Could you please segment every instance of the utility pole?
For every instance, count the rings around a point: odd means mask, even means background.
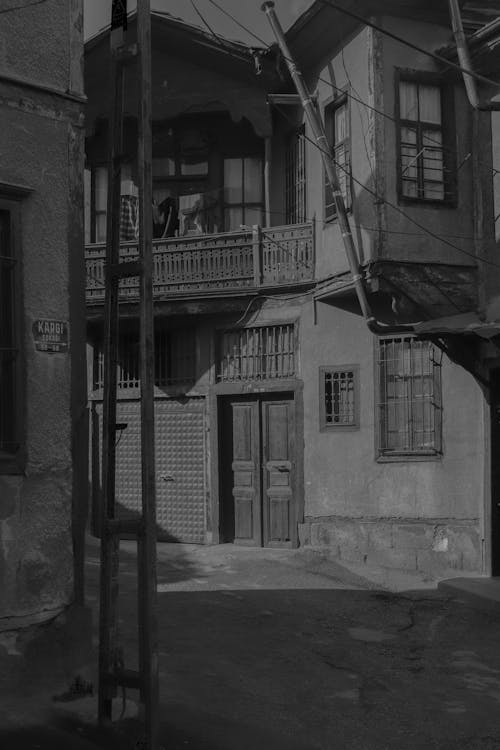
[[[126,44],[127,0],[113,0],[110,40],[111,70],[111,113],[108,169],[107,236],[105,283],[103,435],[102,464],[101,551],[99,645],[99,685],[98,708],[100,724],[112,721],[112,702],[118,687],[139,690],[145,727],[144,750],[158,750],[159,712],[156,550],[156,509],[154,443],[154,362],[152,221],[151,38],[150,0],[137,0],[137,43],[132,46]],[[140,334],[142,507],[140,519],[117,519],[115,506],[116,482],[117,378],[119,318],[119,279],[133,276],[140,277],[139,321]],[[137,156],[139,191],[139,257],[138,261],[120,262],[120,213],[121,163],[123,156],[123,105],[126,67],[135,59],[137,63],[138,88],[140,95],[138,114],[138,141]],[[120,535],[134,535],[137,542],[139,665],[138,672],[125,668],[125,655],[118,639],[117,615],[119,587],[119,555]]]

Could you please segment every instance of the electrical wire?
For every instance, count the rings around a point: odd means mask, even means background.
[[[0,15],[15,11],[27,9],[35,6],[40,5],[49,1],[47,0],[35,0],[32,2],[23,4],[0,10]]]
[[[458,64],[437,53],[432,52],[421,47],[368,20],[356,13],[340,6],[332,0],[321,0],[323,4],[331,7],[341,13],[348,16],[398,42],[414,50],[446,65],[479,81],[496,87],[500,86],[500,82],[489,78],[464,68]]]
[[[333,159],[335,165],[350,178],[354,182],[379,201],[390,207],[424,232],[428,236],[439,241],[457,251],[471,258],[476,261],[479,260],[484,263],[496,267],[500,267],[500,265],[485,258],[469,252],[459,247],[444,237],[435,233],[413,218],[398,206],[377,194],[377,192],[371,189],[352,175],[351,171],[344,168],[339,162],[335,160],[332,152],[328,152],[323,150],[316,141],[304,134],[303,137],[322,153]],[[276,104],[274,104],[275,108],[286,118],[292,121],[281,108]]]
[[[317,80],[327,85],[332,87],[338,92],[346,95],[351,99],[377,114],[399,125],[399,120],[393,116],[375,107],[349,91],[345,91],[321,76],[317,76]],[[272,47],[265,40],[240,22],[233,15],[227,11],[214,0],[208,1],[231,19],[241,28],[262,44],[268,52]],[[435,143],[440,146],[442,150],[454,155],[454,150],[442,144],[428,136],[428,140]],[[500,170],[493,166],[477,160],[479,164],[492,171],[493,175],[500,174]],[[422,49],[422,53],[435,57],[434,53],[426,51]],[[357,18],[367,25],[372,25],[360,16]],[[442,60],[453,67],[453,64],[442,57]],[[500,82],[490,82],[497,86],[500,86]],[[457,170],[461,168],[467,159],[465,159]],[[402,39],[400,43],[405,43]]]

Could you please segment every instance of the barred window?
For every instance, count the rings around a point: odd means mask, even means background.
[[[195,329],[188,329],[162,330],[155,332],[155,386],[160,387],[192,383],[195,379]],[[140,387],[139,336],[138,332],[120,334],[118,353],[117,383],[120,390]],[[102,343],[94,349],[94,390],[103,388],[104,382],[104,353]]]
[[[350,147],[349,106],[348,96],[344,95],[328,106],[325,112],[325,124],[327,133],[332,149],[339,183],[346,209],[351,209],[351,170]],[[324,206],[325,222],[336,217],[337,212],[332,190],[326,174],[324,169]]]
[[[289,135],[286,147],[285,158],[285,188],[286,224],[298,224],[306,222],[306,142],[304,125],[300,128]]]
[[[295,332],[293,323],[278,325],[239,329],[225,332],[220,336],[217,379],[222,382],[261,379],[268,379],[292,377],[296,374],[295,345]]]
[[[325,431],[332,429],[359,428],[359,365],[344,365],[336,367],[320,367],[319,374],[319,382],[320,404],[319,412],[320,416],[320,430]]]
[[[400,153],[399,157],[400,167],[400,196],[407,199],[444,202],[452,198],[453,191],[450,178],[450,149],[445,150],[444,145],[445,134],[443,126],[443,91],[441,86],[423,81],[401,79],[399,83]]]
[[[400,338],[384,338],[379,340],[379,381],[380,387],[379,420],[380,434],[379,451],[382,456],[399,455],[430,455],[442,453],[441,352],[429,341],[419,341],[412,337]]]

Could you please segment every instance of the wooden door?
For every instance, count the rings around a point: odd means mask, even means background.
[[[292,399],[264,400],[261,405],[262,415],[263,525],[263,546],[292,546],[296,533],[296,519],[294,490],[295,448],[294,413]]]
[[[297,527],[296,499],[294,491],[295,457],[294,403],[292,398],[236,397],[224,400],[222,408],[221,473],[222,499],[221,540],[249,546],[294,546],[296,542]]]
[[[224,541],[233,541],[236,545],[261,546],[262,540],[259,420],[258,400],[236,398],[225,401],[223,410],[222,469],[223,498],[222,517],[222,536]]]

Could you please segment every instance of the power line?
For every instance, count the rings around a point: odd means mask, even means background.
[[[322,153],[333,159],[336,166],[340,169],[354,182],[378,200],[390,207],[424,232],[428,236],[439,241],[457,251],[471,258],[476,261],[479,260],[482,262],[495,267],[500,267],[500,265],[494,262],[463,249],[459,247],[445,238],[435,233],[413,218],[398,206],[382,197],[375,191],[371,189],[352,175],[351,171],[346,169],[334,159],[332,152],[326,152],[311,138],[304,134],[303,137]],[[291,120],[283,111],[279,106],[275,104],[276,109],[285,117],[291,121]]]
[[[482,75],[466,69],[448,59],[442,55],[427,50],[399,36],[368,20],[356,13],[340,6],[332,0],[322,0],[323,3],[331,7],[339,12],[352,18],[402,44],[420,53],[430,57],[452,68],[468,75],[482,82],[498,87],[500,83]]]
[[[40,5],[48,1],[49,0],[35,0],[32,2],[23,4],[0,10],[0,14],[4,14],[16,11],[30,8],[35,6]]]
[[[344,91],[332,82],[318,75],[318,80],[327,85],[332,87],[339,93],[346,94],[351,99],[355,101],[379,115],[399,125],[399,120],[393,116],[371,105],[359,97],[349,91]],[[208,1],[228,17],[237,25],[253,37],[268,50],[272,47],[261,37],[244,25],[241,22],[214,0]],[[455,151],[428,136],[428,140],[435,143],[441,147],[443,151],[455,155]],[[484,162],[478,161],[479,164],[492,171],[493,175],[500,174],[500,170],[491,165]],[[461,70],[460,66],[457,66],[445,58],[438,55],[437,57],[451,67],[457,67]],[[432,57],[437,56],[433,53],[417,47],[417,51],[421,52]],[[356,16],[360,22],[374,26],[360,16]],[[497,86],[500,84],[476,75],[480,79],[485,80]],[[457,169],[460,169],[467,160],[467,156],[461,163]],[[398,37],[398,41],[404,44],[407,43]],[[409,41],[408,46],[413,46]],[[323,0],[323,2],[328,2],[328,0]],[[380,30],[385,33],[383,29]]]

